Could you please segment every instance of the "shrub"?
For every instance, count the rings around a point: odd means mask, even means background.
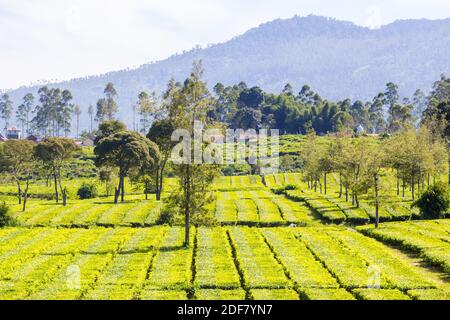
[[[284,194],[285,190],[285,188],[283,187],[273,187],[275,188],[271,188],[272,192],[275,194],[279,195]]]
[[[169,210],[165,210],[161,211],[160,215],[157,220],[156,223],[156,224],[161,225],[167,224],[169,225],[173,225],[175,221],[175,216],[173,212]]]
[[[93,184],[83,183],[80,187],[77,192],[79,199],[91,199],[97,197],[98,195],[97,187]]]
[[[5,202],[4,202],[0,204],[0,227],[8,226],[12,226],[16,224],[16,223],[15,219],[10,216],[9,213],[9,208],[6,204]]]
[[[297,186],[293,184],[289,184],[284,186],[272,188],[272,192],[278,195],[283,194],[285,194],[286,191],[292,190],[296,190],[297,188]]]
[[[450,195],[449,190],[446,184],[442,183],[436,183],[428,188],[412,205],[414,207],[418,207],[420,210],[422,218],[429,219],[433,219],[440,218],[444,217],[450,205]]]

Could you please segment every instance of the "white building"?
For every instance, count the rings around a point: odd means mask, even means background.
[[[21,130],[16,128],[17,127],[11,127],[13,128],[7,129],[6,136],[7,139],[21,139]]]

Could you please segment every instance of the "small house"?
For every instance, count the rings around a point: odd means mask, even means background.
[[[16,128],[17,127],[13,127],[9,129],[7,129],[6,136],[7,139],[20,139],[21,137],[21,130]]]
[[[81,142],[81,145],[84,146],[90,146],[90,147],[94,145],[94,141],[92,139],[88,138],[84,138]]]
[[[36,143],[37,143],[41,140],[36,136],[31,134],[32,135],[30,135],[25,139]]]
[[[365,133],[365,129],[364,128],[361,124],[357,126],[355,130],[356,132],[356,134],[361,135]]]

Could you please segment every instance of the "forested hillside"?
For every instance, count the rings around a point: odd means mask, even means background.
[[[411,96],[418,87],[426,92],[441,73],[450,73],[450,19],[432,21],[428,20],[412,20],[398,21],[375,30],[357,26],[352,23],[315,16],[307,16],[283,20],[279,19],[259,26],[227,42],[179,54],[162,61],[146,64],[134,70],[125,70],[54,84],[57,87],[71,90],[75,103],[80,105],[82,122],[88,123],[87,111],[89,104],[95,105],[107,82],[113,82],[118,92],[117,100],[121,119],[131,124],[131,108],[136,102],[138,93],[144,90],[161,92],[166,86],[167,80],[173,77],[179,80],[186,77],[194,60],[202,59],[205,70],[205,77],[211,89],[218,81],[227,86],[243,81],[249,86],[259,86],[264,90],[270,92],[280,92],[286,83],[290,82],[296,94],[305,83],[322,96],[330,100],[337,100],[346,98],[357,99],[371,99],[382,90],[387,82],[397,83],[401,96]],[[26,93],[31,92],[37,95],[38,86],[31,88],[22,88],[9,92],[16,107]],[[85,129],[88,124],[81,124]]]

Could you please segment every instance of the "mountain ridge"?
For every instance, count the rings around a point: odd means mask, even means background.
[[[410,96],[417,87],[427,91],[440,74],[450,72],[450,18],[437,20],[419,19],[399,20],[375,29],[359,26],[351,22],[311,15],[306,17],[295,16],[289,19],[278,19],[261,24],[225,42],[172,55],[165,59],[142,65],[134,69],[126,69],[54,83],[46,85],[70,89],[74,96],[74,102],[80,104],[85,114],[89,104],[95,105],[96,100],[102,96],[104,86],[110,81],[114,83],[118,92],[118,102],[121,109],[120,117],[127,122],[131,119],[129,110],[137,98],[138,91],[147,90],[163,91],[167,82],[172,77],[181,81],[186,77],[194,60],[202,60],[205,68],[205,79],[211,88],[217,81],[229,85],[244,81],[250,86],[257,85],[267,91],[278,92],[289,81],[297,92],[303,84],[308,84],[323,97],[336,100],[348,97],[354,99],[369,99],[383,89],[385,83],[391,81],[398,83],[401,94]],[[8,91],[16,105],[27,91],[36,93],[41,84],[33,87],[24,86]]]

